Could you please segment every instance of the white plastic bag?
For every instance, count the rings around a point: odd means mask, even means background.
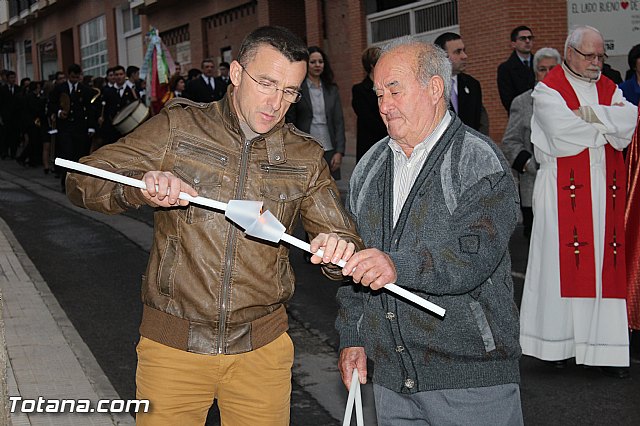
[[[358,374],[358,370],[354,369],[353,371],[350,389],[347,401],[345,413],[343,422],[343,426],[348,426],[351,424],[351,420],[354,404],[356,409],[356,422],[357,426],[364,426],[361,392]]]

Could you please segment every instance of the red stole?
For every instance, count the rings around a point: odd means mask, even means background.
[[[629,329],[640,330],[640,215],[640,141],[639,137],[640,125],[640,109],[635,132],[626,154],[627,170],[628,175],[627,184],[627,202],[625,212],[626,261],[627,275],[627,308]]]
[[[557,158],[557,192],[561,297],[596,297],[594,233],[589,149],[585,149],[577,155]],[[602,298],[626,298],[626,285],[624,215],[626,196],[626,169],[622,153],[614,149],[610,144],[605,144],[606,162],[606,200],[604,253],[602,275]],[[569,109],[576,110],[580,105],[577,95],[567,79],[563,68],[558,66],[548,73],[543,83],[561,94]],[[615,83],[602,75],[596,83],[599,105],[610,105],[616,89]]]

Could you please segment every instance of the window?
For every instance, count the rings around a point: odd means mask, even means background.
[[[108,66],[107,43],[105,27],[105,17],[102,15],[80,26],[80,49],[83,72],[86,75],[100,76],[105,75]]]
[[[140,18],[137,11],[131,9],[128,3],[122,9],[123,29],[123,33],[126,35],[131,32],[139,32],[140,28]]]
[[[458,21],[457,0],[424,0],[415,2],[397,1],[381,1],[388,6],[394,4],[407,3],[401,6],[367,15],[368,31],[368,44],[378,44],[399,37],[407,35],[413,35],[425,40],[435,38],[436,35],[445,31],[457,31]]]

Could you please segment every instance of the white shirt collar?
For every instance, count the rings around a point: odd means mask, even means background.
[[[438,141],[441,138],[452,119],[451,113],[447,111],[435,129],[422,141],[414,147],[412,155],[416,152],[426,150],[427,154],[429,153]],[[388,145],[395,152],[400,152],[404,155],[402,148],[396,141],[390,138]]]

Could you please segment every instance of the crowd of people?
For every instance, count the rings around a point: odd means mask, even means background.
[[[214,102],[223,97],[229,84],[229,63],[223,62],[216,67],[212,59],[204,59],[201,70],[193,67],[184,77],[179,63],[175,63],[176,72],[172,75],[162,99],[146,99],[146,81],[140,78],[140,68],[132,65],[126,67],[119,65],[109,68],[104,76],[95,77],[84,74],[80,66],[73,63],[67,70],[54,73],[45,81],[33,81],[25,76],[17,85],[15,70],[0,70],[0,159],[13,159],[25,167],[42,167],[45,174],[53,173],[60,178],[61,188],[64,192],[65,171],[52,165],[52,161],[55,156],[75,161],[103,146],[117,141],[125,133],[116,126],[125,117],[117,115],[132,103],[151,104],[149,114],[155,113],[174,97],[184,97],[197,102]]]
[[[4,72],[1,91],[3,127],[2,156],[49,170],[50,133],[56,138],[55,154],[145,180],[146,191],[76,173],[60,177],[73,204],[111,214],[146,205],[157,207],[153,246],[141,289],[144,307],[138,351],[137,398],[152,400],[152,411],[138,414],[137,424],[202,424],[212,400],[216,398],[225,424],[288,424],[293,347],[287,334],[286,304],[295,285],[286,245],[267,244],[246,236],[222,215],[178,199],[179,191],[226,201],[233,199],[261,200],[291,234],[299,216],[310,238],[312,252],[325,251],[309,258],[330,278],[347,281],[338,291],[339,368],[346,388],[356,367],[362,384],[368,380],[368,360],[374,360],[374,393],[379,424],[522,424],[519,364],[521,353],[538,358],[557,368],[565,368],[571,359],[619,379],[629,377],[630,360],[640,358],[640,272],[632,248],[637,237],[628,225],[627,183],[636,173],[628,159],[638,160],[637,133],[640,44],[630,50],[627,80],[606,65],[605,38],[593,27],[581,26],[569,31],[562,54],[549,46],[534,50],[534,33],[525,25],[511,31],[512,53],[496,71],[500,99],[510,118],[500,147],[488,138],[489,124],[480,82],[465,72],[468,58],[462,36],[448,31],[431,44],[404,37],[362,53],[365,79],[352,87],[352,105],[357,117],[357,163],[352,175],[346,208],[341,204],[336,185],[346,145],[341,103],[328,55],[318,46],[309,47],[283,27],[260,27],[245,38],[234,62],[217,64],[209,59],[183,77],[179,64],[165,96],[149,101],[165,106],[123,138],[112,121],[122,108],[147,96],[136,67],[112,67],[104,78],[87,79],[77,64],[54,76],[56,82],[15,84],[15,72]],[[531,242],[521,312],[515,303],[508,242],[520,217]],[[442,319],[380,289],[393,282],[447,309]]]

